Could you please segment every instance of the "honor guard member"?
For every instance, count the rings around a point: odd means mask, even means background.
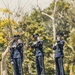
[[[11,64],[13,64],[14,70],[14,75],[24,75],[22,73],[22,69],[23,55],[23,44],[21,40],[19,35],[15,35],[14,38],[14,40],[10,49],[10,54]]]
[[[55,45],[54,43],[53,49],[55,50],[55,54],[54,58],[55,56],[56,69],[56,75],[66,75],[64,73],[63,60],[64,54],[63,53],[64,41],[62,38],[63,34],[58,34],[56,40],[57,38]]]
[[[37,75],[45,75],[44,64],[44,58],[43,45],[43,41],[41,40],[40,39],[38,34],[34,34],[33,37],[33,38],[37,41],[33,43],[31,47],[31,48],[35,48],[35,52],[36,60],[36,65]]]

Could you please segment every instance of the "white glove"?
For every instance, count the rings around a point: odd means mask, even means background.
[[[11,62],[12,66],[14,63],[15,62]]]
[[[55,43],[54,46],[57,46],[57,43]]]
[[[37,42],[34,42],[34,44],[37,44]]]

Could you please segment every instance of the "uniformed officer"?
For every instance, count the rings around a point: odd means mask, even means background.
[[[66,75],[64,73],[63,60],[64,55],[63,52],[64,40],[62,38],[62,34],[58,34],[57,36],[57,40],[53,47],[53,49],[55,50],[55,54],[54,58],[55,56],[56,69],[56,75]]]
[[[37,75],[45,75],[44,62],[44,58],[43,45],[43,41],[41,40],[40,39],[38,34],[34,34],[33,37],[33,38],[37,41],[33,43],[31,47],[31,48],[35,48],[35,53],[36,59],[36,63]]]
[[[11,64],[13,64],[14,70],[14,75],[24,75],[22,73],[22,69],[23,55],[23,44],[21,40],[19,35],[15,35],[14,38],[14,40],[10,49],[10,54]]]

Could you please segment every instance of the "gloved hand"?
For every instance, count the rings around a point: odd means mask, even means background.
[[[14,63],[15,62],[11,62],[12,66]]]

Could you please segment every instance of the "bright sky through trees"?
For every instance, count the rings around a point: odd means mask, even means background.
[[[37,1],[38,1],[38,3],[41,9],[43,9],[49,6],[49,4],[54,0],[4,0],[0,0],[0,8],[6,8],[7,5],[7,8],[9,4],[9,8],[12,10],[14,10],[16,8],[17,10],[18,6],[24,7],[22,8],[26,11],[24,12],[31,12],[31,10],[32,8],[37,6]],[[0,13],[0,17],[2,17],[2,13]]]

